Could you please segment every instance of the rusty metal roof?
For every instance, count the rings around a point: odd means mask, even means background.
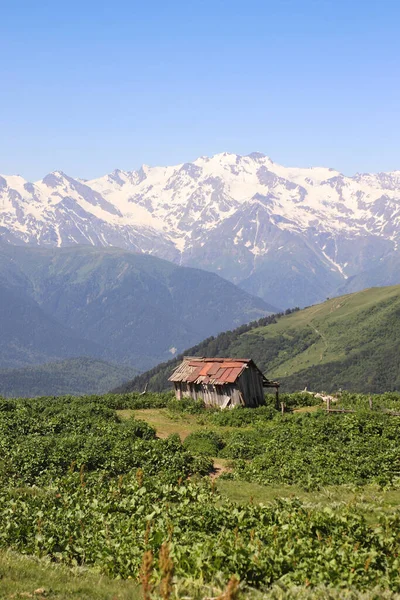
[[[185,357],[181,364],[175,370],[168,381],[177,382],[183,382],[200,384],[201,383],[207,383],[213,385],[223,385],[229,383],[235,383],[242,373],[251,363],[255,366],[251,359],[217,358],[207,358]]]

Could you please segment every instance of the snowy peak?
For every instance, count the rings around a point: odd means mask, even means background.
[[[312,296],[312,300],[330,291],[331,284],[357,273],[397,250],[400,234],[400,171],[372,174],[358,174],[348,177],[333,169],[322,167],[295,168],[279,165],[258,151],[245,156],[225,152],[209,157],[202,156],[194,161],[166,167],[141,166],[138,170],[128,171],[117,169],[102,177],[87,181],[73,178],[61,171],[55,171],[34,184],[18,176],[0,176],[0,232],[5,236],[29,244],[55,246],[84,244],[122,247],[213,271],[266,297],[264,277],[272,281],[275,271],[288,268],[288,275],[310,273],[317,279],[326,278],[326,285]],[[285,305],[278,297],[266,298],[276,305]]]

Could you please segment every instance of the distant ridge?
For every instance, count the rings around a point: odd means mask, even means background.
[[[214,273],[180,266],[156,257],[109,247],[76,246],[61,248],[14,246],[0,240],[0,368],[16,368],[47,363],[82,356],[130,366],[140,371],[170,357],[207,336],[274,312],[274,307],[248,293]]]
[[[72,395],[77,396],[87,394],[101,394],[106,392],[111,386],[116,385],[135,375],[135,368],[111,364],[104,361],[83,357],[78,357],[55,362],[14,369],[0,369],[0,396],[7,397],[28,397]]]

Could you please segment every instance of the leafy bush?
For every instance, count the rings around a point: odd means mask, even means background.
[[[210,456],[217,456],[219,452],[224,446],[224,442],[221,436],[214,431],[203,430],[201,431],[194,432],[187,436],[184,442],[184,447],[192,453],[197,455],[198,454]]]
[[[251,408],[237,407],[227,410],[220,410],[207,414],[207,422],[211,423],[218,426],[241,427],[246,427],[267,421],[269,421],[275,417],[278,413],[272,406],[261,406],[263,407]]]
[[[219,497],[210,483],[186,481],[165,483],[141,470],[123,477],[113,478],[100,473],[86,474],[82,469],[55,480],[48,489],[0,490],[0,547],[49,558],[73,565],[92,565],[102,572],[115,577],[138,578],[144,551],[158,557],[162,544],[167,545],[177,578],[210,582],[218,576],[228,580],[233,573],[243,582],[258,589],[278,581],[283,586],[324,584],[341,588],[349,586],[360,589],[378,587],[400,591],[398,558],[400,551],[400,516],[380,516],[378,527],[369,525],[361,512],[350,506],[334,510],[305,507],[297,500],[275,502],[268,506],[249,504],[239,507]],[[159,562],[154,560],[150,575],[152,581],[158,582],[161,576]]]
[[[220,453],[221,457],[233,459],[241,459],[248,460],[254,458],[265,450],[265,445],[263,437],[264,436],[257,431],[252,430],[250,431],[243,431],[233,432],[227,435],[226,436],[226,445]]]
[[[145,399],[131,394],[122,398],[109,395],[105,397],[21,399],[0,402],[0,546],[66,563],[91,565],[114,577],[138,577],[144,551],[158,557],[162,544],[167,544],[177,577],[208,582],[236,574],[243,582],[260,589],[275,582],[285,585],[320,585],[364,589],[378,586],[399,591],[400,516],[387,517],[383,513],[371,527],[361,511],[353,506],[325,509],[306,507],[296,500],[276,502],[267,506],[251,504],[236,506],[218,496],[208,478],[200,479],[211,470],[210,456],[225,456],[234,462],[233,478],[261,483],[296,483],[310,489],[327,484],[394,484],[400,481],[400,418],[367,409],[348,414],[298,413],[281,416],[270,406],[214,412],[205,411],[191,402],[183,406],[183,411],[202,411],[198,421],[231,429],[196,431],[182,444],[177,434],[158,440],[152,427],[137,419],[120,420],[114,408]],[[150,395],[148,401],[168,405],[172,397]],[[161,576],[157,559],[153,561],[151,580],[158,582]],[[344,401],[362,403],[365,399],[342,396]],[[398,402],[396,397],[385,396],[384,401]]]
[[[312,406],[318,406],[323,403],[321,399],[315,397],[312,393],[306,392],[295,392],[290,394],[284,393],[279,393],[279,402],[283,402],[287,408],[298,408]],[[266,398],[266,406],[275,406],[275,395],[267,394],[265,398]]]
[[[372,404],[372,410],[377,411],[391,410],[400,411],[400,393],[396,392],[387,392],[383,394],[368,394],[370,395],[345,392],[340,392],[336,395],[338,400],[334,407],[361,410],[370,410],[370,400]]]
[[[400,479],[400,452],[398,444],[400,433],[400,418],[376,413],[328,414],[322,412],[292,414],[273,421],[268,428],[258,429],[260,451],[250,463],[246,461],[238,461],[235,466],[235,477],[264,484],[276,483],[299,484],[307,488],[323,485],[352,483],[358,485],[375,482],[381,485],[393,484]]]
[[[0,478],[3,482],[19,480],[23,483],[38,483],[64,474],[73,462],[79,467],[84,464],[87,471],[102,470],[112,474],[123,474],[140,467],[157,476],[172,479],[198,472],[204,474],[208,472],[212,466],[210,462],[200,461],[185,450],[179,439],[157,440],[154,428],[144,422],[132,418],[123,422],[113,409],[109,408],[109,397],[102,403],[101,397],[84,398],[65,397],[56,399],[43,398],[38,400],[19,399],[7,402],[5,410],[0,411],[0,452],[2,459],[0,466]]]

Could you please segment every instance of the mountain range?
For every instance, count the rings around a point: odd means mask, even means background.
[[[182,267],[156,257],[120,249],[85,246],[55,248],[15,246],[0,240],[0,368],[12,369],[83,356],[131,366],[139,370],[148,368],[207,336],[236,326],[275,311],[274,307],[251,295],[215,274],[197,269]]]
[[[323,300],[327,297],[373,285],[400,283],[400,260],[398,250],[400,235],[400,171],[374,174],[364,173],[348,177],[333,169],[320,167],[298,168],[281,166],[259,152],[245,156],[223,153],[170,167],[142,167],[136,171],[116,170],[110,174],[88,181],[73,178],[59,171],[49,174],[40,181],[31,183],[19,176],[0,176],[0,237],[13,244],[42,246],[48,248],[78,245],[113,246],[162,258],[180,265],[204,269],[218,274],[250,293],[278,307],[307,306]]]
[[[143,389],[147,384],[149,391],[159,391],[172,388],[167,379],[184,355],[210,357],[216,356],[240,358],[251,357],[265,374],[272,379],[280,381],[282,392],[298,391],[306,387],[311,391],[321,391],[334,392],[342,389],[354,392],[379,393],[386,391],[400,390],[400,365],[399,342],[400,308],[400,285],[390,287],[372,288],[359,292],[330,299],[320,304],[301,310],[288,311],[284,314],[267,316],[258,321],[207,339],[168,362],[157,366],[116,389],[119,393]]]

